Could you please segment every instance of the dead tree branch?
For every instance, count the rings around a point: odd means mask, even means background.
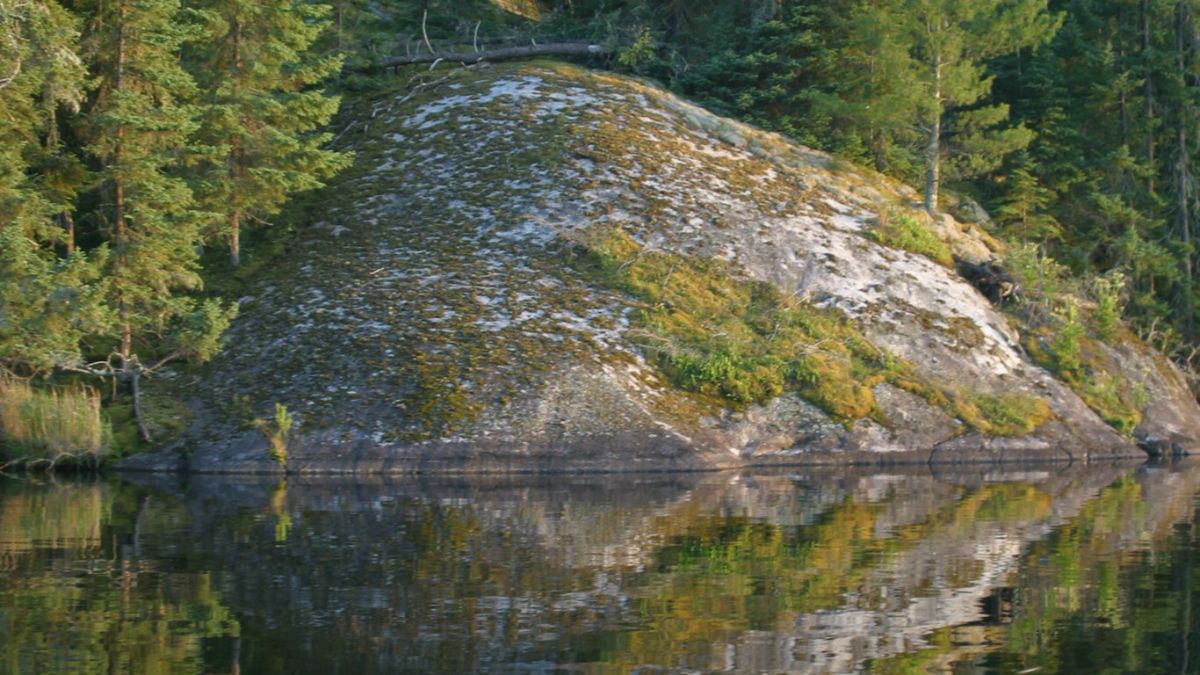
[[[601,45],[580,43],[549,43],[540,45],[534,44],[525,46],[491,49],[474,52],[421,53],[386,58],[374,64],[366,65],[356,68],[359,72],[379,70],[410,65],[425,64],[445,61],[469,64],[485,61],[496,61],[545,56],[599,56],[609,54],[609,49]]]

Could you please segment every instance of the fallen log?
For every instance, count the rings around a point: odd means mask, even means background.
[[[575,43],[548,43],[465,52],[435,52],[389,57],[373,64],[361,66],[357,70],[370,71],[396,67],[445,61],[471,64],[483,61],[495,61],[542,56],[571,56],[604,55],[609,53],[608,48],[597,44]]]

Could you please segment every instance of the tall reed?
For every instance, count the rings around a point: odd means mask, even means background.
[[[100,394],[93,388],[81,385],[62,387],[34,387],[27,381],[0,373],[0,440],[4,441],[8,461],[45,459],[53,461],[63,455],[77,456],[85,454],[100,455],[105,451],[109,434],[100,410]]]

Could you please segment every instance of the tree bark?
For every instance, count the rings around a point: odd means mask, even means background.
[[[1190,339],[1194,334],[1193,284],[1194,280],[1193,255],[1191,248],[1191,232],[1190,217],[1192,182],[1190,174],[1187,133],[1190,109],[1186,97],[1181,97],[1177,128],[1178,177],[1177,202],[1178,220],[1181,240],[1184,244],[1185,253],[1183,257],[1184,279],[1184,297],[1183,302],[1185,335]],[[1176,55],[1178,75],[1185,91],[1187,83],[1187,68],[1186,51],[1190,41],[1190,31],[1185,30],[1189,19],[1186,1],[1180,1],[1176,8]]]
[[[925,209],[932,217],[938,208],[938,193],[940,189],[940,136],[942,109],[941,80],[941,71],[942,65],[939,56],[934,56],[932,67],[934,106],[934,113],[930,122],[929,137],[926,152],[926,167],[927,171],[925,191]]]
[[[232,205],[233,210],[230,216],[230,254],[232,267],[236,268],[240,266],[240,214],[237,194],[242,170],[243,157],[240,134],[235,132],[230,139],[231,146],[230,153],[230,176],[233,194]],[[240,45],[240,24],[235,17],[231,22],[231,29],[233,40],[233,46],[232,67],[234,80],[235,94],[237,91],[237,84],[241,74]]]
[[[230,226],[231,230],[230,237],[230,263],[233,268],[240,267],[240,213],[235,210],[230,217]]]
[[[600,45],[579,43],[549,43],[547,44],[493,49],[474,52],[462,52],[426,53],[402,56],[388,57],[374,64],[358,68],[359,71],[370,71],[402,66],[445,61],[467,63],[477,63],[483,61],[494,61],[535,57],[540,56],[569,56],[604,55],[608,53],[608,49]]]
[[[114,208],[114,217],[116,230],[114,240],[114,248],[119,256],[127,238],[125,214],[124,189],[124,182],[119,173],[114,182],[115,201]],[[125,3],[121,0],[118,5],[118,19],[116,49],[114,72],[114,91],[123,91],[123,75],[125,55]],[[130,359],[132,351],[132,336],[130,312],[127,304],[122,297],[118,302],[118,308],[121,324],[121,355],[126,362]],[[124,136],[124,124],[118,124],[115,131],[116,142],[111,164],[119,169],[121,164],[122,143]]]
[[[142,442],[151,443],[152,439],[144,420],[141,403],[140,394],[140,381],[141,373],[140,364],[135,364],[133,368],[129,371],[131,385],[133,414]]]
[[[1153,86],[1151,76],[1152,65],[1149,61],[1150,53],[1149,0],[1142,0],[1140,9],[1142,34],[1142,56],[1144,63],[1144,107],[1146,118],[1146,151],[1148,164],[1151,168],[1151,172],[1148,178],[1148,191],[1152,196],[1155,191],[1155,177],[1153,169],[1155,160],[1156,148],[1153,123],[1155,112],[1153,94]]]

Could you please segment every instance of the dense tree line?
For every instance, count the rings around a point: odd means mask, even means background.
[[[321,85],[341,68],[341,58],[317,42],[332,21],[329,5],[290,0],[0,0],[0,365],[21,375],[73,371],[130,381],[136,398],[138,376],[174,358],[211,358],[237,307],[202,295],[201,252],[204,244],[227,244],[231,265],[240,262],[240,230],[278,212],[288,195],[315,186],[348,163],[348,156],[323,148],[329,137],[322,131],[339,104]]]
[[[370,76],[342,74],[390,56],[454,47],[473,49],[556,40],[585,40],[605,44],[609,67],[650,76],[713,108],[904,179],[922,191],[929,211],[949,192],[979,200],[993,215],[999,235],[1035,244],[1082,275],[1121,274],[1131,320],[1168,338],[1165,347],[1197,343],[1196,163],[1200,160],[1200,44],[1195,0],[665,0],[329,0],[0,0],[0,366],[26,375],[71,370],[117,375],[136,384],[137,375],[172,357],[211,358],[235,307],[203,295],[200,250],[226,247],[225,267],[242,261],[242,232],[266,223],[295,192],[315,188],[348,163],[348,156],[329,150],[323,129],[338,105],[325,87],[371,87]]]

